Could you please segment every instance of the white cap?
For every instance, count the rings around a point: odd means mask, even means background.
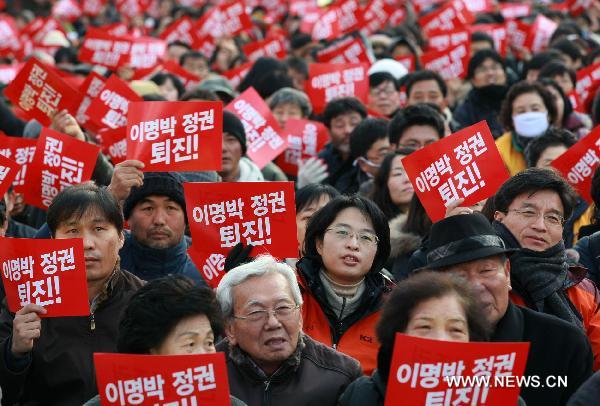
[[[371,67],[368,72],[369,75],[376,73],[383,72],[387,72],[393,75],[397,81],[409,73],[405,66],[399,62],[395,60],[387,58],[376,61]]]

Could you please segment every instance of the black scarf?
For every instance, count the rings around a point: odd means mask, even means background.
[[[544,251],[535,251],[521,247],[516,239],[508,229],[501,223],[494,221],[493,225],[497,233],[504,241],[508,248],[515,248],[519,250],[510,255],[511,273],[511,284],[513,288],[524,300],[529,307],[538,311],[556,316],[579,327],[583,328],[582,317],[580,313],[574,306],[565,291],[576,283],[569,278],[567,258],[563,241]]]

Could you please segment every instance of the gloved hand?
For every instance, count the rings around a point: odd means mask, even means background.
[[[228,254],[224,262],[224,267],[225,273],[236,267],[251,261],[250,253],[253,247],[252,245],[248,245],[244,247],[244,243],[240,242],[234,246]]]
[[[315,183],[320,183],[326,179],[329,175],[327,166],[320,158],[312,157],[306,160],[300,160],[298,164],[299,166],[298,171],[297,184],[297,188],[299,189],[307,185]]]

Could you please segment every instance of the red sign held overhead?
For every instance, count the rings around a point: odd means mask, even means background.
[[[464,0],[452,0],[436,10],[419,18],[419,24],[424,32],[428,35],[432,31],[437,29],[444,30],[452,30],[471,24],[475,19],[472,13],[468,9],[463,1]]]
[[[53,69],[47,66],[35,58],[30,58],[13,81],[5,88],[4,93],[11,102],[23,110],[28,118],[37,120],[43,125],[48,127],[51,123],[51,118],[55,112],[65,109],[74,115],[76,107],[76,102],[79,98],[79,93],[68,85],[65,82]]]
[[[469,27],[471,33],[478,31],[486,33],[491,36],[494,42],[494,48],[498,53],[504,57],[506,56],[508,41],[507,29],[505,24],[477,24]]]
[[[218,406],[230,404],[229,385],[224,353],[193,355],[148,355],[104,353],[94,353],[94,361],[98,389],[102,406],[139,405],[194,405]]]
[[[329,140],[329,134],[327,129],[322,123],[314,121],[307,120],[289,119],[282,133],[287,134],[288,146],[284,153],[277,158],[276,164],[287,174],[293,176],[297,176],[299,161],[314,157],[323,149]]]
[[[577,79],[575,91],[585,110],[592,102],[595,94],[600,85],[600,62],[595,64],[581,69],[577,71]]]
[[[90,121],[98,128],[117,128],[126,126],[127,120],[128,107],[130,102],[142,101],[142,98],[129,87],[128,84],[113,74],[105,83],[104,86],[98,95],[92,99],[87,112]]]
[[[271,37],[263,40],[247,44],[242,46],[242,50],[247,57],[249,61],[255,61],[262,57],[273,57],[279,59],[283,59],[286,55],[286,46],[283,39],[279,37]]]
[[[339,40],[324,48],[317,53],[317,61],[321,63],[335,63],[339,64],[354,63],[365,63],[370,64],[373,62],[371,57],[363,40],[359,35],[352,34]]]
[[[531,15],[531,4],[519,3],[500,3],[499,5],[501,14],[504,19],[508,20],[515,19],[521,17],[526,17]]]
[[[497,149],[488,126],[484,120],[472,126],[468,127],[425,147],[402,159],[403,165],[419,199],[433,223],[444,218],[447,206],[454,201],[464,198],[463,206],[470,206],[494,194],[503,182],[509,178],[509,174]]]
[[[19,165],[14,161],[0,154],[0,196],[4,197],[5,194],[13,183],[14,180],[19,171]]]
[[[594,203],[591,195],[591,181],[594,173],[600,162],[600,126],[596,126],[594,130],[571,147],[564,153],[555,159],[551,164],[555,168],[560,172],[563,176],[578,192],[589,204]]]
[[[192,32],[194,22],[189,16],[185,16],[176,20],[167,27],[159,36],[160,39],[164,40],[167,44],[176,41],[180,41],[185,43],[189,45],[193,45],[194,39]]]
[[[517,378],[523,377],[530,345],[529,343],[503,343],[442,341],[410,336],[398,333],[396,335],[385,399],[385,406],[402,404],[413,405],[449,405],[453,404],[470,405],[503,406],[516,404],[521,388],[516,384]],[[491,383],[478,385],[476,379],[486,379]]]
[[[127,120],[127,159],[136,159],[145,163],[144,171],[182,171],[221,170],[222,134],[222,102],[200,101],[198,102],[135,102],[130,105]]]
[[[421,61],[423,68],[437,72],[444,80],[448,80],[458,78],[465,78],[467,74],[468,64],[470,56],[470,39],[468,42],[459,44],[455,47],[448,50],[438,51],[433,51],[425,53],[421,56]]]
[[[19,39],[19,31],[13,18],[7,15],[0,15],[0,56],[21,56],[23,45]]]
[[[327,103],[334,99],[342,97],[355,97],[366,104],[367,98],[369,92],[368,71],[368,64],[322,64],[316,63],[309,65],[309,78],[305,84],[305,90],[310,99],[315,113],[318,114],[322,113]]]
[[[230,37],[234,37],[243,32],[252,29],[253,25],[251,20],[245,9],[245,3],[241,0],[237,0],[230,2],[221,4],[211,9],[198,20],[194,27],[194,33],[198,38],[202,38],[206,36],[210,36],[216,39],[226,36]]]
[[[16,193],[22,193],[25,188],[25,179],[29,165],[33,162],[37,140],[18,137],[10,137],[2,135],[0,137],[0,155],[10,159],[19,165],[20,169],[13,182],[13,188]]]
[[[93,99],[98,97],[103,88],[106,81],[106,78],[96,72],[92,71],[86,78],[84,82],[80,88],[82,92],[82,98],[76,113],[75,117],[79,124],[96,132],[98,131],[98,127],[94,125],[94,121],[90,119],[89,115],[87,113]]]
[[[558,25],[557,23],[539,13],[531,27],[525,42],[525,47],[530,50],[534,54],[543,51],[547,46],[551,37]]]
[[[452,30],[433,30],[428,36],[428,49],[432,51],[444,51],[451,47],[455,47],[462,44],[470,44],[470,38],[471,34],[469,29],[464,27],[463,27]]]
[[[90,314],[90,310],[87,292],[86,273],[86,267],[82,239],[29,239],[0,237],[0,255],[2,267],[2,280],[6,294],[9,310],[15,313],[28,303],[33,303],[45,307],[48,313],[38,316],[43,317],[85,316]]]
[[[253,254],[268,253],[279,258],[294,257],[298,256],[298,244],[295,237],[296,232],[293,182],[239,182],[234,184],[228,183],[185,183],[184,187],[187,213],[193,242],[194,260],[208,283],[215,284],[223,276],[219,272],[219,258],[216,254],[226,255],[235,245],[241,242],[245,245],[254,245]]]
[[[115,165],[127,159],[127,131],[126,127],[121,127],[116,129],[105,129],[98,133],[98,135],[101,139],[102,150],[104,154],[109,156],[113,164]]]
[[[235,114],[243,123],[246,135],[247,149],[247,155],[261,169],[268,163],[284,151],[287,146],[287,141],[283,136],[277,122],[268,106],[256,91],[250,87],[226,106],[226,109]]]
[[[24,197],[28,204],[44,209],[48,208],[53,199],[59,191],[69,186],[79,184],[90,180],[100,151],[100,147],[71,137],[44,127],[37,142],[36,150],[33,161],[29,166],[25,180]]]

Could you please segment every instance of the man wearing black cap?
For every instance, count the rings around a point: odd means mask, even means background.
[[[491,340],[498,342],[531,342],[525,373],[529,377],[537,376],[541,384],[521,388],[521,396],[529,406],[542,405],[564,405],[570,396],[591,374],[593,358],[590,345],[582,330],[558,318],[514,305],[509,299],[510,283],[510,263],[507,257],[515,250],[505,248],[503,242],[489,222],[483,215],[476,213],[451,216],[434,224],[431,229],[426,268],[449,272],[462,276],[470,283],[478,294],[493,329]],[[556,386],[557,378],[567,377],[567,387]]]
[[[224,109],[223,114],[223,130],[222,153],[222,169],[219,173],[224,182],[239,182],[264,181],[264,178],[259,168],[249,159],[245,155],[247,147],[245,130],[243,124],[236,115]]]

